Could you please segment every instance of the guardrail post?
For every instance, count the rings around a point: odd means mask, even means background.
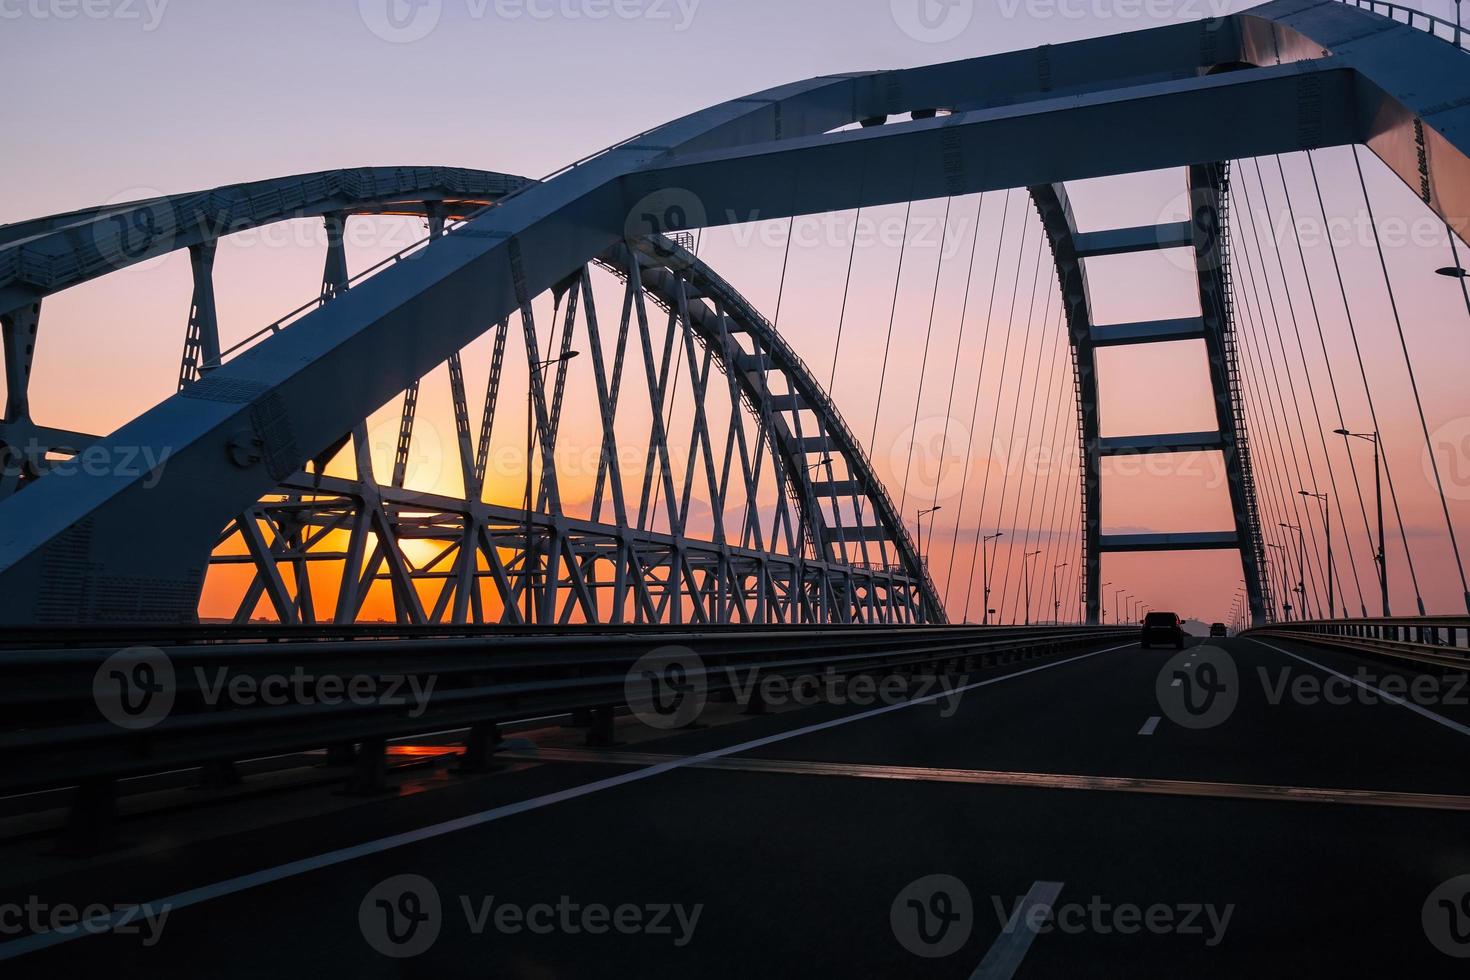
[[[380,737],[365,740],[359,744],[353,771],[344,790],[347,795],[378,795],[396,791],[387,783],[386,740]]]
[[[465,741],[465,750],[454,772],[464,775],[481,774],[498,770],[504,767],[500,764],[495,762],[493,757],[503,741],[498,725],[494,723],[477,723],[472,725]]]
[[[58,848],[59,853],[75,856],[87,856],[101,852],[114,844],[116,808],[116,781],[109,777],[94,777],[82,781],[74,791],[65,834]]]
[[[610,706],[605,706],[590,709],[590,724],[586,737],[586,745],[594,747],[612,747],[618,745],[614,735],[614,709]]]

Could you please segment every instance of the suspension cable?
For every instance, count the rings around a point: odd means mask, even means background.
[[[1315,469],[1311,459],[1306,439],[1306,429],[1296,388],[1287,357],[1284,336],[1263,249],[1260,243],[1256,217],[1253,211],[1247,184],[1242,180],[1238,184],[1245,199],[1245,212],[1250,218],[1250,229],[1261,271],[1259,279],[1263,281],[1282,361],[1286,363],[1286,380],[1297,421],[1296,435],[1301,438],[1303,452],[1298,456],[1290,420],[1285,425],[1291,453],[1291,460],[1298,488],[1304,487],[1307,482],[1302,474],[1301,455],[1307,456],[1308,471],[1312,474],[1312,484],[1316,485]],[[1318,568],[1321,572],[1321,583],[1326,582],[1325,567],[1319,545],[1314,534],[1312,552],[1317,564],[1308,563],[1304,580],[1310,580],[1314,598],[1319,606],[1323,606],[1323,591],[1318,579]],[[1250,278],[1252,290],[1257,292],[1257,306],[1262,309],[1262,325],[1265,323],[1264,308],[1259,298],[1259,285],[1250,256],[1250,251],[1247,246],[1241,250],[1246,260],[1246,270]],[[1276,398],[1285,406],[1276,357],[1267,358],[1276,391]],[[1302,519],[1297,495],[1290,494],[1296,525],[1304,529],[1310,524]],[[1268,353],[1271,347],[1268,335],[1265,342]]]
[[[948,448],[948,434],[952,420],[953,402],[962,346],[966,329],[966,314],[974,270],[974,263],[980,231],[980,220],[984,197],[983,192],[978,197],[972,248],[967,264],[967,274],[954,354],[952,360],[952,369],[947,399],[943,430],[941,438],[939,463],[935,481],[934,493],[930,502],[930,520],[928,529],[929,537],[933,540],[934,514],[939,500]]]
[[[1458,541],[1450,514],[1437,459],[1435,455],[1417,382],[1393,288],[1362,169],[1357,146],[1353,146],[1353,157],[1373,233],[1373,238],[1386,286],[1399,340],[1430,462],[1461,584],[1466,608],[1470,612],[1470,583],[1467,579]],[[1420,614],[1425,614],[1421,604]]]
[[[1036,317],[1035,304],[1042,264],[1044,236],[1039,236],[1036,265],[1028,308],[1028,317],[1026,331],[1021,352],[1021,372],[1018,376],[1007,448],[1007,460],[1003,472],[1002,490],[998,510],[998,521],[1004,523],[1005,504],[1008,494],[1009,477],[1015,448],[1014,435],[1019,419],[1019,407],[1025,380],[1029,376],[1026,370],[1027,358]],[[1009,574],[1002,584],[1001,602],[998,608],[1005,609],[1010,580]],[[1018,492],[1011,525],[1014,530],[1019,513],[1020,486]],[[1048,291],[1046,308],[1043,314],[1043,326],[1050,317],[1050,291]],[[1037,354],[1037,368],[1039,373],[1042,346],[1038,341]],[[1022,446],[1023,455],[1026,450],[1025,442],[1029,442],[1029,420],[1028,431]],[[1039,385],[1039,375],[1032,373],[1031,377],[1035,385]],[[1023,547],[1023,555],[1029,544],[1029,529],[1027,529],[1026,543]]]
[[[1326,431],[1311,372],[1305,353],[1305,346],[1287,278],[1278,236],[1272,233],[1271,238],[1288,306],[1293,330],[1328,475],[1333,500],[1340,502],[1340,491],[1326,437]],[[1342,593],[1342,579],[1330,559],[1326,567],[1329,596]],[[1310,274],[1306,266],[1304,252],[1301,256],[1303,275],[1313,314],[1320,330],[1320,318],[1318,314]],[[1258,160],[1253,159],[1252,163],[1262,195],[1263,208],[1270,214],[1270,204]],[[1324,510],[1325,531],[1329,543],[1331,538],[1331,505]],[[1351,544],[1351,538],[1347,538],[1348,559],[1356,583],[1358,579]],[[1300,240],[1295,221],[1295,214],[1287,197],[1287,211],[1300,249]],[[1276,160],[1284,189],[1285,185],[1284,170],[1278,155]],[[1318,479],[1309,453],[1308,460],[1312,480]],[[1316,494],[1323,489],[1316,483],[1310,490]],[[1361,601],[1361,586],[1359,582],[1359,596]],[[1303,443],[1307,441],[1303,430]],[[1336,593],[1332,592],[1335,581]]]
[[[1288,213],[1293,226],[1299,257],[1302,265],[1321,350],[1337,415],[1339,429],[1346,429],[1346,421],[1335,373],[1325,337],[1325,332],[1310,275],[1307,271],[1304,248],[1291,194],[1279,153],[1276,160]],[[1337,498],[1338,511],[1349,551],[1349,561],[1363,617],[1367,617],[1366,601],[1358,571],[1356,557],[1352,549],[1352,537],[1347,532],[1347,520],[1340,496],[1334,484],[1334,494]],[[1364,495],[1354,453],[1344,446],[1350,472],[1359,504],[1366,539],[1372,552],[1372,537]],[[1324,453],[1328,453],[1323,432]]]
[[[1005,194],[1003,212],[984,329],[980,349],[980,360],[975,392],[969,424],[969,439],[967,443],[960,496],[946,577],[945,602],[947,607],[949,590],[952,584],[953,570],[970,472],[970,461],[972,453],[978,408],[982,389],[990,329],[1001,256],[1003,252],[1007,226],[1008,207],[1011,194],[1009,188]],[[977,551],[982,545],[983,527],[977,525],[975,544]],[[967,308],[969,295],[967,290],[965,304]]]
[[[871,458],[881,411],[887,369],[891,348],[891,342],[901,281],[901,276],[908,243],[908,230],[912,207],[912,201],[908,201],[906,206],[900,253],[898,260],[891,309],[886,338],[873,424],[867,451],[869,458]]]
[[[1418,606],[1422,611],[1424,607],[1417,577],[1417,572],[1401,512],[1388,454],[1385,447],[1370,383],[1343,275],[1332,236],[1328,234],[1327,238],[1344,306],[1347,322],[1363,384],[1365,397],[1378,442],[1379,455],[1385,481],[1388,486],[1390,498]],[[1312,176],[1315,194],[1326,225],[1328,219],[1312,152],[1308,150],[1307,157]],[[1386,576],[1387,557],[1384,553],[1379,571],[1380,576]],[[1385,608],[1381,611],[1385,616],[1389,614],[1389,609]],[[1343,435],[1345,447],[1350,436]]]
[[[1009,363],[1009,354],[1015,321],[1015,303],[1018,291],[1021,272],[1024,266],[1024,246],[1031,223],[1023,220],[1022,238],[1017,253],[1017,262],[1010,303],[1006,319],[1006,328],[1000,377],[996,398],[996,409],[992,416],[992,428],[988,446],[979,515],[982,529],[988,496],[988,490],[998,427],[1001,400],[1003,396],[1007,367]],[[974,580],[974,555],[972,555],[970,580],[967,584],[965,611],[967,616]],[[997,541],[997,553],[1001,543]]]
[[[949,197],[946,202],[941,231],[940,247],[931,299],[931,303],[923,348],[911,428],[911,434],[899,506],[899,518],[902,522],[907,496],[908,484],[913,456],[913,437],[916,433],[918,420],[927,371],[927,360],[932,336],[938,293],[941,281],[944,262],[944,254],[948,231],[948,221],[953,199]]]

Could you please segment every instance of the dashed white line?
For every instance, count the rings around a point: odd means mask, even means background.
[[[1152,736],[1161,720],[1161,716],[1150,716],[1139,731],[1137,735],[1144,736]]]
[[[971,980],[1011,980],[1037,935],[1032,923],[1044,921],[1050,915],[1053,905],[1063,886],[1060,882],[1036,881],[1016,907],[1001,933],[971,976]]]

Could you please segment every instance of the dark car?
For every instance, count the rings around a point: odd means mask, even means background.
[[[1217,622],[1210,625],[1210,637],[1228,637],[1228,629],[1224,623]]]
[[[1183,650],[1185,637],[1180,616],[1171,612],[1149,612],[1143,621],[1140,640],[1141,647],[1146,649],[1155,644],[1162,644]]]

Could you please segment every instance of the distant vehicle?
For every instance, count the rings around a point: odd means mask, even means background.
[[[1172,646],[1177,649],[1184,649],[1185,636],[1180,617],[1173,612],[1149,612],[1144,619],[1141,630],[1140,645],[1145,649],[1156,643]]]
[[[1210,637],[1228,637],[1228,629],[1224,623],[1217,622],[1210,625]]]

